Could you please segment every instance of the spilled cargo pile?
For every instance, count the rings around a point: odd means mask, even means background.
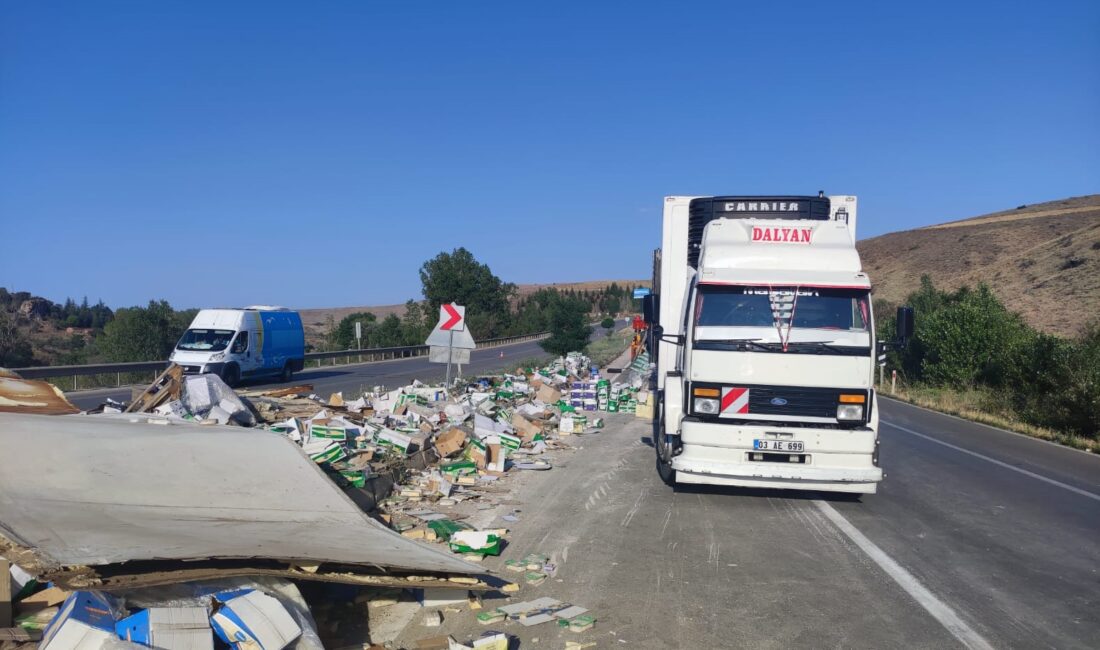
[[[310,648],[324,645],[365,643],[341,617],[366,618],[366,611],[413,593],[420,604],[462,602],[484,626],[514,621],[525,626],[551,621],[579,633],[596,622],[585,608],[549,599],[484,609],[479,594],[494,588],[505,595],[517,592],[519,585],[486,575],[476,564],[507,547],[509,529],[471,526],[471,513],[507,505],[511,477],[527,472],[552,471],[556,458],[575,451],[574,437],[601,431],[606,413],[633,411],[644,418],[653,405],[642,378],[624,372],[625,383],[607,381],[582,354],[573,353],[541,368],[527,368],[448,387],[417,382],[395,389],[376,388],[359,395],[316,395],[309,384],[274,390],[232,390],[215,375],[184,375],[173,365],[128,405],[112,403],[98,409],[103,415],[54,418],[15,416],[0,422],[0,445],[28,457],[53,453],[53,465],[77,468],[47,490],[35,483],[33,471],[0,460],[0,489],[13,498],[0,508],[0,555],[12,560],[12,574],[25,576],[15,624],[0,622],[10,632],[0,643],[42,641],[50,648],[177,647]],[[234,611],[233,602],[251,611],[278,598],[299,633],[291,636],[288,626],[265,642]],[[557,570],[546,557],[532,556],[505,563],[517,582],[537,587]],[[469,643],[436,638],[437,648],[508,647],[507,635],[494,630]],[[64,641],[81,626],[100,629],[99,641]],[[304,586],[321,624],[317,626],[296,585]],[[81,602],[103,614],[95,621],[80,618]],[[522,516],[518,510],[500,517],[505,527]],[[171,598],[148,595],[158,589],[178,591]],[[237,585],[252,580],[247,601]],[[142,449],[139,463],[126,453]],[[81,495],[100,490],[90,503]]]

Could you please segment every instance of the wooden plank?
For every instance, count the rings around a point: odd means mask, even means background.
[[[30,631],[17,627],[12,628],[0,628],[0,641],[36,642],[40,640],[42,635],[40,631]]]
[[[168,368],[164,370],[144,392],[132,401],[126,412],[132,413],[137,412],[148,412],[160,405],[169,401],[179,399],[181,393],[183,372],[181,367],[172,363]]]
[[[13,624],[13,603],[12,582],[10,575],[10,562],[5,558],[0,558],[0,628],[10,628]]]

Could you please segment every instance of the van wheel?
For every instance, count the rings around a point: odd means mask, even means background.
[[[280,381],[284,383],[290,381],[292,377],[293,370],[289,361],[284,364],[284,366],[280,375]]]
[[[224,367],[222,374],[223,381],[230,387],[235,387],[240,381],[240,368],[235,364],[229,364]]]

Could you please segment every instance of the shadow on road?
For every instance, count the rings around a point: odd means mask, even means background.
[[[241,381],[240,386],[291,386],[309,382],[319,379],[323,379],[333,377],[339,377],[354,374],[354,370],[339,371],[341,370],[309,370],[294,374],[290,382],[278,382],[272,383],[270,377],[265,378],[247,379]]]
[[[863,494],[826,492],[805,490],[787,490],[724,486],[689,484],[677,484],[674,489],[677,493],[690,494],[704,494],[756,498],[777,498],[797,500],[822,500],[832,502],[860,502]]]

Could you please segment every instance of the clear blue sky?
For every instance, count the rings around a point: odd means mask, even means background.
[[[385,304],[419,296],[418,266],[442,250],[464,245],[505,280],[523,283],[648,276],[664,194],[852,192],[860,197],[862,237],[1100,190],[1100,2],[814,2],[618,3],[511,2],[97,2],[4,2],[0,7],[0,285],[60,300],[87,295],[118,308],[164,297],[177,307],[274,303],[298,307]]]

